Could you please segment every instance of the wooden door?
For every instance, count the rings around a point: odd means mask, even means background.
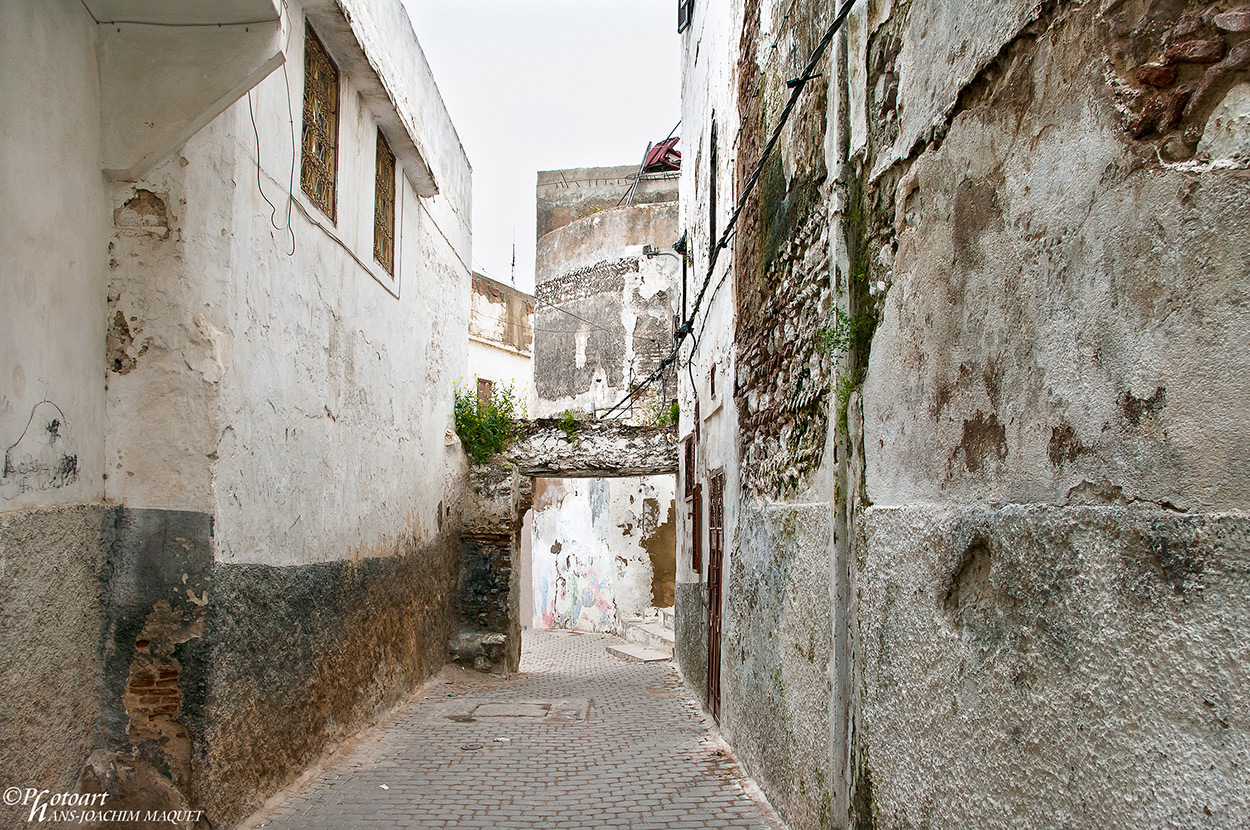
[[[719,722],[720,710],[721,639],[724,542],[723,521],[723,496],[724,478],[722,472],[713,474],[709,483],[708,531],[709,536],[708,553],[708,636],[707,709]]]

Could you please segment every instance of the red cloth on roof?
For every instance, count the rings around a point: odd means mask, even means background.
[[[681,163],[681,152],[675,149],[679,140],[677,136],[655,144],[648,153],[643,168],[643,173],[661,172],[679,170]]]

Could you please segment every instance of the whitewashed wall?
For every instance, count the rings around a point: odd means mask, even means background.
[[[617,632],[623,620],[654,613],[652,552],[647,548],[667,523],[671,535],[674,479],[670,475],[615,479],[536,479],[533,518],[532,580],[533,590],[533,627]]]
[[[291,7],[289,61],[244,99],[235,104],[141,182],[114,185],[114,199],[121,204],[146,189],[164,204],[165,218],[120,213],[112,258],[127,265],[112,282],[109,313],[126,319],[134,368],[109,375],[109,496],[135,506],[201,510],[217,516],[216,554],[228,562],[302,563],[382,553],[403,536],[425,544],[438,533],[439,515],[454,495],[448,488],[462,462],[455,440],[449,442],[451,386],[464,372],[470,250],[468,164],[447,118],[422,121],[439,196],[418,198],[404,161],[398,163],[396,275],[393,279],[372,258],[376,113],[365,101],[359,79],[344,73],[340,97],[337,218],[333,223],[303,195],[292,159],[292,112],[297,147],[302,107],[303,27],[296,4]],[[253,116],[261,137],[258,148],[252,129]],[[291,231],[284,230],[289,197]]]

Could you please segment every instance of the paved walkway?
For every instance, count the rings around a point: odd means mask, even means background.
[[[779,822],[744,792],[739,768],[711,735],[669,663],[630,663],[605,653],[610,636],[564,632],[527,632],[523,640],[522,674],[506,681],[450,666],[380,726],[344,749],[316,774],[255,817],[249,826],[288,830],[373,828],[498,828],[502,830],[554,830],[558,828],[630,828],[636,830],[699,828],[780,828]]]

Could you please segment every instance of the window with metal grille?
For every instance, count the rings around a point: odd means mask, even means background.
[[[389,274],[394,275],[394,248],[396,188],[395,159],[381,131],[377,131],[375,197],[374,250],[374,258]]]
[[[310,200],[334,222],[336,216],[336,177],[340,72],[311,28],[306,26],[305,49],[305,70],[302,145],[301,187]]]

